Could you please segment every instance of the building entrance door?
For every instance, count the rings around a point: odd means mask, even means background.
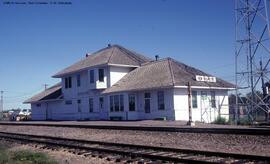
[[[50,108],[48,103],[46,103],[46,120],[52,120],[52,110]]]
[[[151,94],[149,93],[145,93],[144,98],[144,105],[145,113],[150,113],[151,105]]]

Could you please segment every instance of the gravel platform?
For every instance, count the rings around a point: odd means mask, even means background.
[[[47,124],[66,125],[91,125],[110,126],[125,126],[144,127],[167,127],[190,128],[190,126],[186,126],[187,122],[185,121],[168,121],[150,120],[144,120],[140,121],[26,121],[22,122],[8,121],[0,121],[0,126],[2,122],[3,123],[21,124],[19,123],[28,124]],[[240,128],[253,128],[255,127],[247,126],[225,125],[209,124],[197,122],[196,122],[194,127],[193,128]]]

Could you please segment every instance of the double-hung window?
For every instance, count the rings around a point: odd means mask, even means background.
[[[207,100],[208,99],[207,92],[208,91],[201,91],[201,99],[203,100]]]
[[[66,90],[67,88],[71,88],[72,86],[72,77],[66,77],[65,80],[65,86]]]
[[[144,105],[145,113],[150,113],[151,105],[151,93],[147,93],[149,92],[145,93],[144,94]]]
[[[134,94],[130,94],[129,97],[129,111],[135,111],[135,95]]]
[[[68,78],[66,76],[65,81],[65,87],[67,90],[68,86]]]
[[[123,95],[112,95],[114,96],[110,96],[110,110],[111,112],[115,112],[124,111],[124,99]]]
[[[111,96],[110,97],[110,111],[113,112],[114,110],[114,105],[113,98],[115,97]]]
[[[165,109],[164,96],[164,91],[159,91],[157,92],[158,106],[158,110],[164,110]]]
[[[104,103],[104,97],[100,97],[99,99],[99,103],[100,109],[103,109]]]
[[[192,108],[197,108],[198,107],[197,100],[197,91],[192,91]]]
[[[72,77],[68,77],[69,84],[68,82],[69,86],[68,84],[69,88],[72,88]]]
[[[94,70],[90,70],[90,83],[94,83]]]
[[[78,108],[78,112],[81,112],[81,100],[79,98],[77,101]]]
[[[94,103],[93,105],[94,101],[93,103],[93,98],[89,98],[89,112],[93,112],[94,110]]]
[[[120,111],[124,111],[124,96],[122,95],[120,95]]]
[[[114,98],[114,111],[118,112],[119,110],[119,101],[120,103],[119,99],[119,95],[115,95]]]
[[[211,106],[212,108],[216,108],[216,104],[215,91],[211,91],[210,94],[211,92]]]
[[[81,79],[80,74],[77,74],[76,79],[77,77],[77,87],[80,87],[81,85]]]
[[[104,69],[99,69],[98,72],[99,78],[99,82],[104,82]]]

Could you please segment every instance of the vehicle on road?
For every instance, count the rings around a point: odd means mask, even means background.
[[[31,120],[31,109],[21,109],[23,110],[15,111],[10,115],[10,121],[20,121]]]

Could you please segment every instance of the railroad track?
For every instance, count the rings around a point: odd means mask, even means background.
[[[176,163],[236,163],[270,163],[270,157],[253,155],[238,154],[217,152],[203,151],[185,149],[181,149],[162,147],[147,146],[141,145],[136,145],[115,143],[95,141],[84,140],[63,138],[58,137],[46,136],[32,135],[28,134],[14,133],[0,132],[0,138],[2,139],[9,140],[26,143],[37,144],[45,145],[49,147],[54,147],[53,149],[61,147],[62,148],[75,150],[77,155],[78,154],[86,156],[91,154],[91,152],[98,152],[103,157],[111,155],[120,155],[124,159],[129,158],[129,162],[126,163],[137,161],[139,159],[154,160],[159,160],[163,162]],[[119,163],[121,160],[118,159]]]
[[[270,134],[270,128],[203,128],[191,127],[193,128],[185,127],[167,127],[147,126],[128,126],[122,125],[124,126],[112,125],[95,125],[75,124],[67,124],[47,123],[32,123],[22,122],[18,123],[6,122],[0,122],[0,127],[1,125],[20,126],[34,126],[55,127],[76,128],[101,129],[110,130],[128,130],[147,131],[151,131],[168,132],[172,132],[193,133],[201,133],[222,134],[229,134],[250,135],[260,135],[269,136]]]

